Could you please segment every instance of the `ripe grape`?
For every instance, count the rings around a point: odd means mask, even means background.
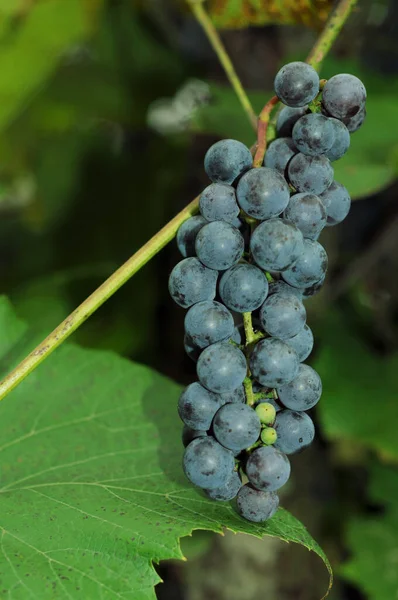
[[[275,78],[274,87],[276,94],[284,104],[290,107],[303,107],[314,99],[319,91],[319,77],[314,68],[307,63],[296,61],[283,66],[278,72]]]
[[[303,116],[307,113],[308,108],[307,106],[295,108],[284,106],[277,116],[276,129],[277,134],[279,138],[287,137],[291,137],[293,128],[298,119]]]
[[[182,440],[184,447],[187,447],[190,442],[199,437],[205,437],[207,436],[207,432],[203,430],[196,430],[192,429],[186,425],[184,423],[182,434]]]
[[[235,403],[233,402],[242,403],[246,403],[246,397],[244,388],[242,385],[232,391],[216,394],[220,399],[222,405],[229,403]]]
[[[253,159],[249,149],[242,143],[236,140],[229,139],[225,139],[217,142],[210,147],[205,156],[204,165],[206,173],[213,182],[218,183],[223,183],[232,184],[238,177],[252,166]]]
[[[331,148],[325,153],[327,158],[331,161],[335,161],[341,158],[347,151],[350,145],[350,134],[345,124],[339,120],[331,117],[330,116],[329,120],[334,130],[335,140]]]
[[[183,465],[184,471],[188,479],[195,485],[204,489],[216,489],[225,485],[234,469],[234,458],[233,453],[222,446],[211,436],[195,438],[185,449],[183,460]]]
[[[277,387],[277,392],[279,399],[284,406],[292,410],[301,411],[309,410],[316,405],[320,398],[322,393],[322,384],[321,379],[317,372],[311,366],[304,364],[300,364],[298,374],[289,384],[285,384]]]
[[[284,280],[292,286],[300,288],[306,288],[320,281],[325,274],[327,270],[328,261],[325,249],[316,241],[305,239],[303,251],[292,267],[282,273]]]
[[[191,384],[184,390],[180,396],[178,406],[179,416],[184,423],[192,429],[197,430],[201,430],[208,431],[215,414],[222,405],[221,399],[217,395],[210,392],[197,382]]]
[[[286,207],[289,201],[289,189],[285,179],[277,170],[265,167],[253,168],[243,175],[238,184],[236,193],[238,203],[243,210],[249,215],[259,220],[269,219],[280,215]]]
[[[346,126],[349,132],[352,133],[356,132],[362,125],[365,120],[366,116],[366,109],[364,106],[356,115],[350,118],[346,119],[344,119],[344,123]]]
[[[254,409],[246,404],[230,403],[232,404],[226,404],[216,412],[213,422],[213,428],[215,439],[225,447],[235,452],[243,450],[253,445],[259,438],[261,427],[261,423]]]
[[[306,310],[302,302],[294,293],[283,293],[273,294],[265,301],[260,310],[260,320],[263,328],[268,334],[281,340],[286,340],[298,334],[304,327],[306,320]]]
[[[256,262],[262,269],[270,271],[283,271],[291,266],[298,258],[302,252],[303,248],[303,236],[299,229],[291,223],[282,219],[271,219],[260,224],[254,231],[251,237],[250,245],[251,251]]]
[[[229,309],[239,313],[252,312],[260,307],[267,295],[268,289],[268,282],[263,272],[256,266],[244,263],[236,265],[224,273],[221,278],[219,285],[219,291],[222,301]]]
[[[335,140],[335,135],[333,126],[329,119],[321,114],[311,113],[300,118],[294,126],[292,135],[293,141],[298,150],[304,154],[311,156],[315,156],[323,154],[330,150]]]
[[[304,412],[298,412],[290,410],[283,410],[278,413],[275,424],[275,428],[277,432],[277,439],[275,443],[275,447],[286,454],[294,454],[303,450],[311,444],[314,438],[315,430],[312,419]]]
[[[202,349],[217,342],[231,338],[234,332],[234,321],[232,316],[228,309],[221,303],[214,301],[205,301],[196,304],[190,308],[185,317],[184,325],[186,333],[195,345]]]
[[[293,223],[302,233],[304,238],[313,239],[317,239],[320,233],[325,226],[327,217],[325,207],[321,199],[313,193],[298,193],[291,196],[289,203],[283,215],[285,219]]]
[[[279,293],[291,293],[301,300],[302,298],[302,291],[297,288],[291,286],[285,282],[281,279],[269,283],[268,292],[268,297],[274,294]]]
[[[326,208],[327,218],[326,226],[332,226],[336,225],[344,220],[348,214],[351,206],[351,199],[347,189],[341,183],[334,181],[328,189],[319,196]]]
[[[181,307],[188,308],[198,302],[208,300],[213,300],[216,294],[216,285],[218,276],[217,272],[204,266],[196,257],[190,257],[184,259],[177,264],[172,271],[169,278],[169,292],[174,301]]]
[[[324,155],[314,156],[308,156],[302,153],[297,153],[291,160],[288,165],[288,176],[291,183],[298,192],[307,192],[319,195],[329,187],[333,180],[334,171],[329,160]]]
[[[316,282],[312,285],[302,290],[303,294],[303,298],[304,300],[317,294],[323,287],[325,280],[326,274],[324,274],[320,280]]]
[[[185,332],[184,339],[184,348],[187,355],[195,362],[197,361],[200,355],[201,351],[201,349],[197,347],[186,333]]]
[[[237,498],[237,510],[242,517],[249,521],[257,523],[263,522],[271,518],[277,511],[279,504],[279,498],[277,494],[273,492],[265,492],[254,489],[251,485],[247,484],[240,488]]]
[[[195,256],[195,242],[197,234],[203,226],[207,223],[206,219],[199,215],[190,218],[181,225],[177,233],[176,239],[178,248],[183,257],[190,257]]]
[[[314,339],[313,334],[311,330],[308,325],[305,325],[303,329],[295,336],[290,338],[286,342],[289,346],[295,350],[298,356],[299,362],[303,362],[311,354],[313,347],[314,343]]]
[[[250,366],[253,377],[263,385],[272,388],[292,381],[298,374],[299,363],[297,354],[293,349],[281,340],[274,338],[268,338],[259,341],[254,348],[250,361]]]
[[[286,455],[272,446],[256,448],[251,454],[246,464],[246,473],[250,483],[257,489],[270,492],[275,491],[282,487],[288,481],[290,474],[290,462]]]
[[[218,393],[231,392],[241,385],[246,375],[247,368],[245,356],[238,348],[227,342],[219,342],[205,348],[199,357],[197,364],[197,371],[198,377],[203,386],[212,391]]]
[[[233,225],[235,224],[240,211],[236,198],[235,189],[230,185],[218,183],[213,183],[206,187],[200,196],[199,202],[199,206],[201,214],[207,221],[216,221],[220,220],[228,222]]]
[[[275,169],[283,175],[289,161],[298,151],[291,137],[281,137],[274,140],[267,149],[264,160],[264,166],[270,168]]]
[[[213,489],[206,490],[207,494],[211,499],[219,501],[230,501],[236,497],[240,489],[242,484],[241,479],[237,471],[233,471],[230,477],[225,484],[221,487]]]
[[[260,420],[260,422],[268,426],[273,424],[275,420],[276,413],[276,409],[272,403],[266,401],[265,402],[261,402],[257,405],[255,409],[256,413]]]
[[[267,427],[262,430],[261,435],[261,441],[266,445],[274,445],[277,439],[277,434],[276,430],[272,427]]]
[[[327,81],[323,89],[322,98],[322,103],[327,112],[332,116],[339,119],[348,119],[354,116],[364,107],[366,98],[366,90],[362,82],[356,76],[349,74],[340,74],[334,76]]]
[[[195,246],[197,255],[200,260],[206,267],[216,270],[225,270],[237,263],[242,256],[244,251],[244,240],[240,232],[230,224],[223,221],[214,221],[204,226],[199,232],[196,238]]]

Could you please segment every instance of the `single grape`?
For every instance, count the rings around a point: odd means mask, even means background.
[[[344,119],[344,123],[351,134],[355,132],[361,127],[365,120],[366,116],[366,109],[364,106],[356,115],[350,118],[346,119]]]
[[[199,215],[190,218],[181,225],[176,235],[177,246],[181,254],[184,258],[195,256],[195,242],[197,234],[203,226],[207,223],[206,219]]]
[[[186,425],[195,430],[208,430],[215,415],[218,410],[222,405],[221,399],[217,395],[210,392],[197,382],[195,382],[187,386],[180,396],[178,406],[178,412],[181,419]]]
[[[201,348],[197,347],[194,343],[192,339],[185,333],[184,338],[184,348],[187,355],[195,362],[197,361],[199,357],[201,352]]]
[[[246,397],[244,388],[242,385],[232,391],[216,394],[220,399],[222,405],[229,403],[246,403]]]
[[[303,450],[311,444],[315,435],[315,429],[312,419],[304,412],[299,412],[288,410],[282,410],[277,416],[275,426],[277,433],[277,439],[275,443],[275,447],[286,454],[294,454]]]
[[[326,224],[326,209],[321,199],[317,195],[310,193],[298,193],[291,196],[289,203],[283,214],[284,218],[298,227],[305,238],[312,239],[316,239]]]
[[[319,91],[319,77],[314,68],[307,63],[296,61],[287,64],[280,69],[275,77],[274,86],[276,94],[284,104],[290,107],[303,107],[314,99]]]
[[[258,342],[254,348],[250,361],[250,366],[253,377],[265,386],[272,388],[292,381],[298,374],[299,363],[297,354],[290,346],[278,339],[274,338],[266,338]]]
[[[240,386],[245,378],[247,369],[246,359],[244,354],[238,348],[227,342],[219,342],[204,349],[199,358],[197,364],[197,371],[198,377],[203,386],[212,391],[218,393],[231,392]]]
[[[260,307],[267,295],[268,289],[268,282],[264,273],[256,266],[244,263],[233,266],[222,275],[219,285],[219,291],[222,301],[229,309],[239,313],[252,312]]]
[[[291,183],[298,192],[307,192],[319,195],[329,187],[333,180],[334,171],[329,160],[324,155],[316,156],[308,156],[302,153],[297,153],[291,160],[288,165],[288,176]]]
[[[282,219],[271,219],[260,224],[254,231],[251,237],[250,246],[254,259],[261,268],[268,271],[283,271],[293,265],[303,251],[303,236],[299,229],[291,223]]]
[[[279,399],[286,408],[298,411],[305,411],[310,409],[318,403],[322,393],[322,384],[321,379],[317,372],[311,366],[304,364],[300,364],[299,370],[297,376],[289,384],[285,384],[277,387],[277,392]]]
[[[251,454],[246,464],[246,473],[250,483],[257,489],[270,492],[275,491],[282,487],[288,481],[290,474],[290,462],[286,455],[272,446],[256,448]]]
[[[267,149],[264,160],[264,166],[273,169],[275,169],[283,175],[289,161],[298,151],[291,137],[281,137],[274,140]]]
[[[184,447],[188,446],[190,442],[197,438],[201,437],[205,437],[207,436],[207,432],[203,430],[197,430],[191,429],[191,428],[184,424],[182,434],[182,440]]]
[[[230,501],[236,497],[240,489],[242,484],[241,479],[239,475],[236,471],[233,471],[230,477],[227,481],[222,487],[208,490],[206,490],[207,494],[211,499],[219,501]]]
[[[279,504],[279,499],[277,494],[273,492],[265,492],[254,489],[251,485],[247,484],[240,488],[237,498],[237,509],[239,514],[248,521],[259,523],[263,522],[271,518],[277,511]]]
[[[201,214],[207,221],[216,221],[220,220],[228,222],[235,226],[240,210],[236,200],[235,189],[230,185],[218,183],[212,183],[200,194],[199,206]]]
[[[302,290],[303,294],[303,300],[305,300],[317,294],[323,287],[325,280],[326,275],[324,273],[323,277],[312,285]]]
[[[356,76],[349,74],[338,74],[329,79],[324,86],[322,94],[322,103],[327,112],[332,116],[339,119],[347,119],[354,116],[364,107],[366,99],[366,90],[362,82]]]
[[[292,267],[282,273],[284,280],[291,285],[300,288],[306,288],[320,281],[327,271],[328,259],[325,249],[316,241],[305,239],[303,252]]]
[[[249,215],[259,220],[265,220],[280,215],[286,207],[289,201],[289,188],[283,176],[275,169],[264,167],[251,169],[243,175],[238,184],[236,193],[238,203],[243,210]]]
[[[244,250],[244,240],[240,232],[230,224],[223,221],[214,221],[204,226],[199,232],[196,238],[195,246],[197,255],[200,260],[206,267],[216,270],[225,270],[231,267],[239,261],[243,254]]]
[[[282,280],[280,279],[269,283],[268,292],[268,297],[274,294],[279,293],[293,293],[297,298],[302,299],[302,291],[297,288],[291,286]]]
[[[306,310],[301,300],[296,295],[289,293],[274,294],[266,299],[260,310],[260,320],[263,328],[268,334],[281,340],[286,340],[298,334],[304,327],[306,320]]]
[[[274,427],[266,427],[262,430],[260,438],[262,442],[267,446],[274,445],[277,439],[277,433]]]
[[[255,408],[256,413],[260,420],[260,422],[268,426],[273,424],[275,420],[276,413],[276,409],[272,403],[266,402],[260,402]]]
[[[169,278],[169,292],[174,301],[180,306],[184,308],[188,308],[198,302],[208,300],[213,300],[216,294],[216,285],[218,276],[217,272],[204,266],[196,257],[190,257],[184,259],[177,264],[172,271]]]
[[[291,137],[293,128],[298,119],[303,116],[307,113],[308,108],[307,106],[296,108],[284,106],[277,116],[276,130],[278,137]]]
[[[325,154],[327,158],[331,161],[335,161],[341,158],[347,151],[350,145],[350,134],[347,128],[344,123],[337,119],[330,117],[329,120],[334,130],[335,140],[332,146]]]
[[[347,189],[341,183],[334,181],[328,189],[319,196],[326,208],[327,218],[326,226],[332,226],[336,225],[344,220],[348,214],[351,206],[351,199]]]
[[[330,150],[335,140],[335,135],[333,126],[328,118],[320,114],[315,113],[311,113],[300,118],[294,126],[292,134],[293,141],[297,149],[304,154],[311,156],[315,156],[323,154]]]
[[[252,166],[253,159],[250,150],[242,143],[236,140],[229,139],[225,139],[217,142],[210,147],[205,156],[204,165],[206,173],[213,182],[220,183],[232,184],[235,180]]]
[[[186,476],[193,484],[206,490],[219,488],[225,485],[234,469],[234,458],[233,453],[222,446],[211,436],[195,438],[185,449],[183,460],[183,467]]]
[[[299,362],[303,362],[311,354],[313,347],[314,343],[314,339],[313,334],[311,330],[308,325],[305,325],[303,329],[295,336],[286,341],[289,346],[295,350],[298,356]]]
[[[213,427],[214,435],[218,442],[227,448],[233,451],[241,451],[253,445],[258,439],[260,434],[261,426],[260,420],[254,409],[246,404],[233,403],[223,405],[217,412],[213,421]]]
[[[222,304],[215,301],[205,301],[196,304],[190,308],[186,314],[184,324],[186,333],[196,346],[202,349],[217,342],[226,340],[232,337],[234,330],[234,322],[231,312]]]

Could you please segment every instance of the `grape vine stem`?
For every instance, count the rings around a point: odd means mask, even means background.
[[[199,197],[197,197],[153,237],[116,271],[98,288],[51,333],[11,372],[0,382],[0,400],[2,400],[34,370],[107,300],[165,246],[174,238],[180,225],[191,216],[197,213],[199,204]],[[241,103],[253,126],[257,127],[257,120],[252,107],[218,34],[202,5],[202,0],[188,0],[196,17],[206,32],[214,48]],[[340,0],[326,24],[324,29],[307,58],[307,62],[319,70],[322,62],[340,31],[349,15],[357,0]]]

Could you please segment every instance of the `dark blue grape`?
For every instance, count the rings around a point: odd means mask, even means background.
[[[192,429],[186,425],[184,423],[182,434],[182,440],[184,447],[186,447],[195,439],[201,437],[205,437],[207,436],[207,432],[203,430],[196,430]]]
[[[291,137],[281,137],[274,140],[267,149],[264,160],[264,166],[273,169],[275,169],[283,175],[285,172],[287,165],[290,160],[298,151]]]
[[[325,206],[327,215],[327,219],[326,226],[332,226],[336,225],[344,220],[348,214],[351,206],[351,199],[347,189],[343,185],[336,181],[334,181],[328,189],[319,196]]]
[[[233,471],[230,477],[224,485],[224,486],[210,490],[206,490],[207,494],[211,499],[219,501],[230,501],[236,497],[242,484],[241,479],[237,471]]]
[[[301,300],[302,298],[302,291],[297,288],[291,286],[282,280],[280,279],[269,283],[268,292],[268,296],[278,293],[291,293]]]
[[[304,412],[299,412],[288,410],[278,412],[274,426],[277,432],[277,439],[275,443],[275,447],[285,454],[294,454],[303,450],[311,444],[315,435],[315,429],[311,418]]]
[[[263,272],[256,266],[244,263],[236,265],[225,272],[221,278],[219,285],[219,291],[222,301],[229,309],[239,313],[252,312],[260,307],[267,295],[268,289],[268,282]]]
[[[301,363],[297,376],[288,384],[276,387],[279,399],[284,406],[292,410],[301,411],[309,410],[318,403],[322,393],[322,384],[321,379],[317,372],[311,366]]]
[[[195,242],[197,234],[203,226],[207,223],[206,219],[199,215],[190,218],[181,225],[177,233],[176,239],[178,248],[183,257],[190,257],[195,256]]]
[[[226,340],[232,337],[234,330],[234,321],[232,316],[228,309],[221,303],[214,301],[204,301],[196,304],[190,308],[185,317],[184,325],[186,333],[195,345],[202,349],[217,342]]]
[[[235,452],[243,450],[253,445],[259,438],[261,427],[260,421],[255,411],[251,407],[246,404],[235,403],[226,404],[219,409],[214,418],[213,423],[213,427],[214,435],[218,442],[227,448]]]
[[[208,221],[225,221],[235,226],[240,210],[236,200],[235,189],[230,185],[218,183],[211,183],[202,193],[200,197],[199,204],[201,215]]]
[[[260,224],[254,231],[251,238],[250,246],[255,262],[263,269],[269,271],[283,271],[291,266],[298,258],[302,252],[303,248],[303,237],[301,232],[296,226],[285,220],[281,219],[271,219]]]
[[[244,240],[240,232],[230,224],[223,221],[214,221],[203,227],[198,233],[195,246],[197,255],[201,262],[208,268],[218,270],[225,270],[231,267],[239,261],[243,254],[244,250]]]
[[[274,294],[267,298],[260,310],[260,319],[263,329],[270,335],[282,340],[286,340],[298,334],[304,327],[306,320],[306,310],[301,300],[295,294],[283,293]]]
[[[187,334],[185,334],[184,337],[184,347],[185,351],[189,357],[190,358],[195,362],[197,361],[200,355],[201,351],[201,349],[197,347]]]
[[[186,448],[183,459],[183,465],[184,471],[187,477],[193,484],[206,490],[219,488],[225,485],[231,476],[234,468],[234,458],[233,453],[222,446],[211,436],[195,438]]]
[[[366,90],[362,82],[356,76],[349,74],[340,74],[334,76],[327,81],[323,89],[322,96],[322,102],[323,106],[330,115],[339,119],[348,119],[354,116],[364,107],[366,99]]]
[[[327,158],[331,161],[335,161],[341,158],[347,151],[350,145],[350,134],[346,126],[340,120],[330,117],[329,120],[334,130],[335,140],[331,148],[325,153]]]
[[[272,388],[292,381],[298,374],[299,363],[297,354],[293,349],[281,340],[274,338],[266,338],[257,343],[251,355],[250,366],[253,377],[263,385]]]
[[[223,183],[232,184],[238,177],[252,166],[253,159],[249,149],[239,141],[230,139],[225,139],[215,143],[209,149],[206,154],[204,164],[206,173],[213,182],[218,183]]]
[[[295,336],[291,338],[286,342],[289,346],[295,350],[298,356],[299,361],[302,362],[311,354],[313,347],[314,343],[314,339],[313,334],[310,328],[306,324],[303,329]]]
[[[259,220],[269,219],[280,215],[286,207],[289,201],[289,188],[284,177],[275,169],[264,167],[254,168],[243,175],[238,184],[236,193],[238,203],[243,210],[249,215]]]
[[[241,330],[243,327],[243,325],[239,326],[235,326],[234,328],[234,331],[230,339],[238,345],[242,344],[242,339]]]
[[[276,126],[276,130],[278,137],[291,137],[293,128],[298,119],[303,116],[307,113],[308,108],[307,106],[295,108],[284,106],[278,115],[277,120]]]
[[[258,448],[252,452],[246,464],[246,473],[249,481],[255,489],[263,491],[272,492],[277,490],[283,486],[289,479],[291,469],[289,460],[286,455],[272,446],[267,446]]]
[[[230,392],[226,392],[217,394],[219,397],[222,405],[229,403],[246,403],[246,398],[245,391],[243,386],[240,386],[234,390]]]
[[[204,266],[197,258],[191,257],[179,262],[172,271],[169,278],[169,292],[174,301],[183,308],[188,308],[197,302],[214,299],[216,292],[216,285],[218,276],[217,272]]]
[[[351,134],[355,132],[361,127],[364,122],[366,118],[366,108],[362,108],[356,115],[350,118],[344,120],[344,123]]]
[[[197,363],[197,371],[198,377],[203,386],[212,391],[218,393],[230,392],[238,388],[243,382],[247,370],[246,359],[243,353],[235,346],[226,342],[220,342],[207,347],[201,354]]]
[[[291,196],[289,203],[283,215],[285,219],[291,221],[302,233],[305,238],[316,239],[326,224],[326,209],[321,199],[317,195],[310,193],[298,193]]]
[[[178,408],[179,416],[184,423],[192,429],[197,430],[208,430],[217,411],[222,406],[222,402],[218,395],[210,392],[197,382],[189,385],[181,394],[179,399]]]
[[[325,249],[316,241],[305,239],[303,251],[292,267],[282,273],[284,280],[289,284],[295,287],[302,288],[306,288],[320,281],[325,274],[327,270],[328,261]]]
[[[279,504],[279,496],[274,492],[265,492],[254,489],[251,485],[247,484],[240,488],[237,498],[237,509],[239,514],[248,521],[259,523],[269,520],[277,511]]]
[[[283,103],[290,107],[303,107],[314,99],[319,91],[319,77],[314,68],[306,63],[297,61],[289,63],[281,68],[276,75],[274,83],[274,88],[277,96],[281,99]]]
[[[329,119],[321,114],[311,113],[300,118],[294,126],[292,135],[293,141],[298,150],[303,153],[310,156],[315,156],[323,154],[330,150],[335,140],[335,135],[333,126]]]
[[[302,290],[303,301],[304,300],[317,294],[323,287],[325,280],[326,275],[323,275],[323,277],[312,285]]]
[[[298,192],[307,192],[319,195],[329,187],[333,180],[334,171],[329,160],[324,155],[316,156],[308,156],[302,153],[297,153],[291,160],[288,165],[288,176],[291,183]]]

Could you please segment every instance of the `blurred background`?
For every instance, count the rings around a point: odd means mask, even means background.
[[[20,315],[46,334],[138,248],[207,185],[202,163],[207,147],[221,137],[234,137],[251,145],[255,138],[214,54],[183,0],[0,0],[0,271],[2,292],[10,297]],[[353,135],[350,152],[335,166],[337,179],[348,188],[354,200],[350,215],[340,227],[328,229],[321,238],[330,255],[329,277],[324,291],[307,302],[310,324],[318,338],[310,361],[324,379],[324,397],[312,415],[317,425],[318,439],[304,454],[293,457],[293,475],[282,496],[283,505],[302,520],[329,557],[337,574],[331,600],[391,600],[398,597],[398,187],[398,3],[394,0],[360,0],[320,73],[324,78],[340,72],[351,72],[363,79],[368,91],[368,118],[363,128]],[[197,533],[182,542],[188,562],[160,564],[159,571],[165,582],[157,589],[159,600],[253,600],[261,597],[282,600],[318,600],[327,588],[327,574],[322,562],[303,548],[268,538],[261,541],[244,535]],[[147,363],[183,384],[195,379],[194,365],[183,353],[183,312],[168,299],[167,275],[179,258],[173,242],[97,312],[73,337],[83,346],[111,349],[136,361]],[[208,7],[257,111],[270,99],[274,75],[283,62],[305,58],[333,3],[325,0],[210,0]]]

